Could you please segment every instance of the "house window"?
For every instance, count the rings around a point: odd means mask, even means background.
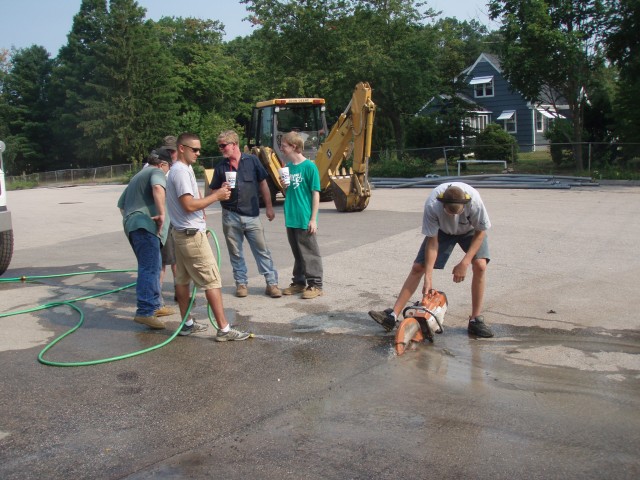
[[[554,119],[559,116],[556,112],[541,108],[537,108],[536,111],[536,131],[541,132],[547,130],[551,124],[552,125]]]
[[[536,132],[544,132],[545,128],[545,124],[544,120],[545,118],[540,111],[536,110]]]
[[[485,77],[475,77],[469,82],[474,88],[474,95],[476,98],[481,97],[490,97],[494,96],[494,89],[493,76],[487,76]]]
[[[507,110],[503,111],[497,119],[499,121],[503,121],[505,131],[509,133],[517,133],[517,115],[515,110]]]
[[[465,123],[476,133],[482,132],[485,129],[489,122],[489,114],[479,114],[481,115],[476,115],[469,117],[465,118]]]

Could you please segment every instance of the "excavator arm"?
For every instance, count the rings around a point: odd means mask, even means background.
[[[371,190],[368,180],[368,163],[371,153],[371,145],[375,106],[371,98],[371,89],[368,83],[361,82],[356,85],[351,101],[331,130],[328,136],[318,150],[315,161],[321,176],[320,181],[322,191],[331,188],[336,209],[342,212],[361,211],[365,209],[368,204],[371,194]],[[349,157],[353,154],[352,166],[348,174],[344,168],[339,172],[341,166]]]

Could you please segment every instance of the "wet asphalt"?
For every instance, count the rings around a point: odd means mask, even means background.
[[[80,314],[67,305],[0,318],[0,479],[72,478],[137,479],[227,478],[300,479],[491,478],[634,479],[640,477],[640,303],[637,291],[640,188],[617,184],[559,190],[480,190],[493,223],[489,236],[492,259],[488,268],[485,317],[497,336],[478,340],[465,333],[470,306],[470,283],[453,284],[450,273],[460,252],[433,279],[450,300],[443,333],[431,344],[416,344],[401,358],[393,353],[393,338],[367,316],[367,310],[391,307],[421,242],[422,207],[430,189],[377,189],[364,213],[340,214],[328,203],[321,204],[318,238],[324,260],[324,296],[309,301],[296,297],[268,298],[248,248],[246,252],[251,279],[248,298],[236,298],[217,206],[207,210],[208,225],[220,235],[224,310],[232,323],[257,335],[247,342],[214,343],[215,330],[176,339],[148,353],[92,366],[54,367],[37,361],[80,362],[121,356],[165,343],[179,326],[179,315],[166,317],[168,329],[154,332],[132,321],[136,294],[131,288],[76,303],[84,316],[81,327],[42,354],[44,347],[79,323]],[[8,192],[14,224],[15,252],[10,268],[1,278],[29,277],[27,282],[0,283],[0,314],[111,291],[135,281],[135,272],[96,273],[67,277],[66,273],[135,269],[135,258],[123,234],[116,202],[124,186],[80,186]],[[263,220],[282,288],[289,284],[292,262],[279,199],[274,222]],[[198,291],[194,313],[199,320],[208,321],[203,294]],[[163,286],[167,305],[174,306],[171,273]]]

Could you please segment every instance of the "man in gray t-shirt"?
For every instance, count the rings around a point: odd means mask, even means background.
[[[176,256],[176,293],[182,318],[186,315],[190,298],[189,285],[192,280],[195,285],[203,290],[219,327],[215,341],[244,340],[249,338],[250,334],[230,327],[226,319],[223,306],[221,288],[222,284],[218,266],[206,236],[206,223],[203,210],[214,202],[229,199],[231,191],[227,183],[206,197],[201,197],[192,166],[200,155],[201,147],[200,139],[196,134],[184,133],[177,138],[178,158],[169,172],[167,187],[167,206],[173,226],[172,234],[174,240]],[[196,324],[192,318],[185,322],[181,335],[185,335],[205,329],[205,325]]]
[[[443,269],[455,246],[459,245],[465,253],[464,258],[452,269],[453,282],[459,283],[465,280],[469,266],[472,265],[472,279],[471,286],[472,310],[469,317],[468,332],[474,336],[486,338],[493,337],[493,333],[481,315],[485,288],[486,269],[490,259],[486,232],[491,225],[487,211],[477,190],[461,182],[453,182],[440,185],[434,189],[425,202],[422,230],[425,237],[399,295],[393,308],[382,311],[370,311],[369,315],[389,332],[397,326],[398,316],[420,284],[420,280],[424,278],[423,294],[427,294],[433,288],[432,275],[434,269]]]

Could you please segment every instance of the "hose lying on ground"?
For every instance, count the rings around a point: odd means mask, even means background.
[[[61,362],[51,361],[44,358],[45,353],[64,338],[70,335],[80,328],[84,322],[84,313],[75,303],[111,294],[134,287],[137,281],[127,285],[101,293],[64,301],[52,302],[28,309],[4,313],[0,313],[0,318],[29,313],[61,306],[66,306],[78,312],[80,319],[75,326],[48,344],[38,355],[38,361],[44,365],[63,367],[88,366],[111,362],[128,358],[146,353],[164,347],[174,339],[179,333],[188,318],[194,302],[197,289],[194,285],[186,313],[177,330],[165,341],[157,345],[141,350],[117,356],[89,361],[71,362]],[[36,281],[42,279],[66,277],[93,274],[132,272],[138,271],[135,268],[125,270],[104,270],[37,276],[26,276],[4,279],[0,278],[0,283],[11,283]],[[212,235],[216,248],[218,266],[220,266],[220,249],[218,240],[215,234],[211,229],[207,229],[207,234]],[[210,304],[207,309],[209,321],[215,329],[219,328],[214,319]]]

